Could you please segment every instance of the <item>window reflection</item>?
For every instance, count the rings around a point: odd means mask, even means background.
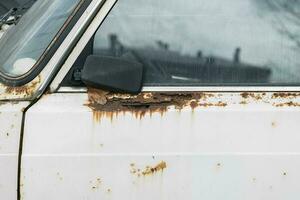
[[[275,84],[292,84],[299,83],[299,70],[300,58],[299,54],[300,40],[299,28],[300,24],[300,1],[278,0],[189,0],[183,1],[179,0],[161,1],[155,0],[151,1],[145,0],[124,0],[119,1],[95,36],[94,49],[94,54],[107,55],[134,59],[144,64],[145,70],[144,80],[146,85],[209,85],[240,84],[252,85]]]

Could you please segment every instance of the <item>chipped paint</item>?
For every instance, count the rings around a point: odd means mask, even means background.
[[[171,92],[144,92],[137,95],[124,94],[112,93],[105,91],[94,89],[88,89],[88,97],[89,99],[86,105],[92,109],[94,118],[96,121],[100,121],[102,117],[107,117],[111,119],[111,120],[115,117],[120,113],[124,114],[128,112],[132,113],[136,118],[141,119],[147,114],[150,114],[151,117],[153,113],[159,113],[162,117],[169,107],[173,106],[175,109],[180,110],[185,107],[189,107],[194,110],[197,107],[223,107],[227,106],[227,103],[219,101],[214,103],[210,102],[209,103],[205,102],[208,98],[214,97],[214,94],[209,93],[197,92],[177,92],[179,93]]]

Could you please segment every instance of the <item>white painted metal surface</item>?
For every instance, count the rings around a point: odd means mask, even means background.
[[[21,126],[22,122],[23,111],[29,104],[29,102],[21,102],[17,103],[9,102],[0,102],[0,199],[7,200],[16,200],[17,196],[17,185],[18,163],[19,147]]]
[[[233,200],[248,199],[278,199],[295,200],[300,198],[298,181],[300,177],[298,170],[300,166],[300,137],[298,129],[300,116],[299,96],[289,96],[285,98],[275,98],[273,93],[268,93],[261,99],[249,97],[245,98],[238,93],[215,93],[203,101],[207,103],[224,102],[226,107],[210,106],[197,107],[193,110],[189,107],[184,107],[181,111],[171,107],[163,114],[159,113],[147,114],[140,118],[129,112],[121,113],[113,118],[103,116],[95,119],[95,114],[85,105],[88,100],[87,94],[60,94],[46,95],[26,113],[26,122],[22,163],[22,196],[23,200],[52,199],[87,199],[91,200],[102,199],[206,199],[210,200],[217,199]],[[152,174],[143,175],[148,166],[153,168],[163,161],[167,167]]]

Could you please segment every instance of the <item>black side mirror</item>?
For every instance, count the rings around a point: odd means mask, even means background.
[[[131,61],[127,59],[92,55],[87,57],[82,73],[82,79],[83,83],[89,86],[94,88],[103,89],[115,92],[135,93],[135,94],[140,92],[142,87],[143,68],[142,64],[135,61]]]

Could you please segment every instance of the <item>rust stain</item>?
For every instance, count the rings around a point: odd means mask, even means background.
[[[251,98],[255,99],[256,100],[262,100],[265,95],[266,97],[266,93],[254,93],[248,92],[244,92],[240,94],[242,98],[246,99]]]
[[[113,93],[96,89],[88,88],[88,103],[84,104],[93,110],[93,116],[95,121],[100,121],[102,117],[106,117],[112,120],[120,114],[124,114],[128,112],[132,113],[136,118],[141,119],[147,114],[150,114],[151,117],[153,113],[160,113],[162,117],[171,105],[176,109],[180,110],[185,107],[189,107],[194,110],[197,107],[224,107],[228,104],[220,101],[216,103],[202,103],[201,100],[204,101],[208,98],[214,97],[214,94],[199,92],[143,92],[137,95],[123,94]]]
[[[238,104],[243,105],[247,105],[249,103],[246,101],[242,101]]]
[[[283,103],[276,103],[278,104],[274,103],[273,106],[278,107],[300,107],[300,103],[291,101]]]
[[[167,168],[167,163],[164,161],[159,162],[157,165],[156,165],[152,167],[150,166],[146,166],[144,170],[137,168],[136,167],[134,163],[130,164],[130,173],[137,176],[138,177],[150,175],[152,175],[160,171],[163,172],[163,170]]]
[[[281,93],[273,93],[272,97],[273,99],[280,98],[295,98],[300,97],[300,93],[296,93],[288,92],[290,93],[283,92],[279,92]]]
[[[160,171],[163,171],[167,166],[166,162],[165,161],[161,161],[161,162],[157,164],[157,165],[153,167],[147,166],[145,170],[142,171],[142,173],[144,176],[149,175],[151,175]]]
[[[6,87],[5,90],[5,94],[14,95],[18,95],[31,96],[35,91],[41,81],[41,79],[40,74],[38,77],[31,82],[23,86],[17,87]]]
[[[167,165],[165,161],[162,161],[156,165],[152,167],[150,166],[146,166],[144,170],[142,170],[138,168],[136,168],[134,164],[131,164],[130,166],[131,168],[130,173],[138,176],[139,178],[142,174],[144,176],[153,174],[157,172],[162,171],[167,167]]]
[[[95,190],[99,189],[102,183],[102,182],[101,178],[97,178],[95,181],[90,181],[90,182],[92,185],[91,189],[94,190]]]

